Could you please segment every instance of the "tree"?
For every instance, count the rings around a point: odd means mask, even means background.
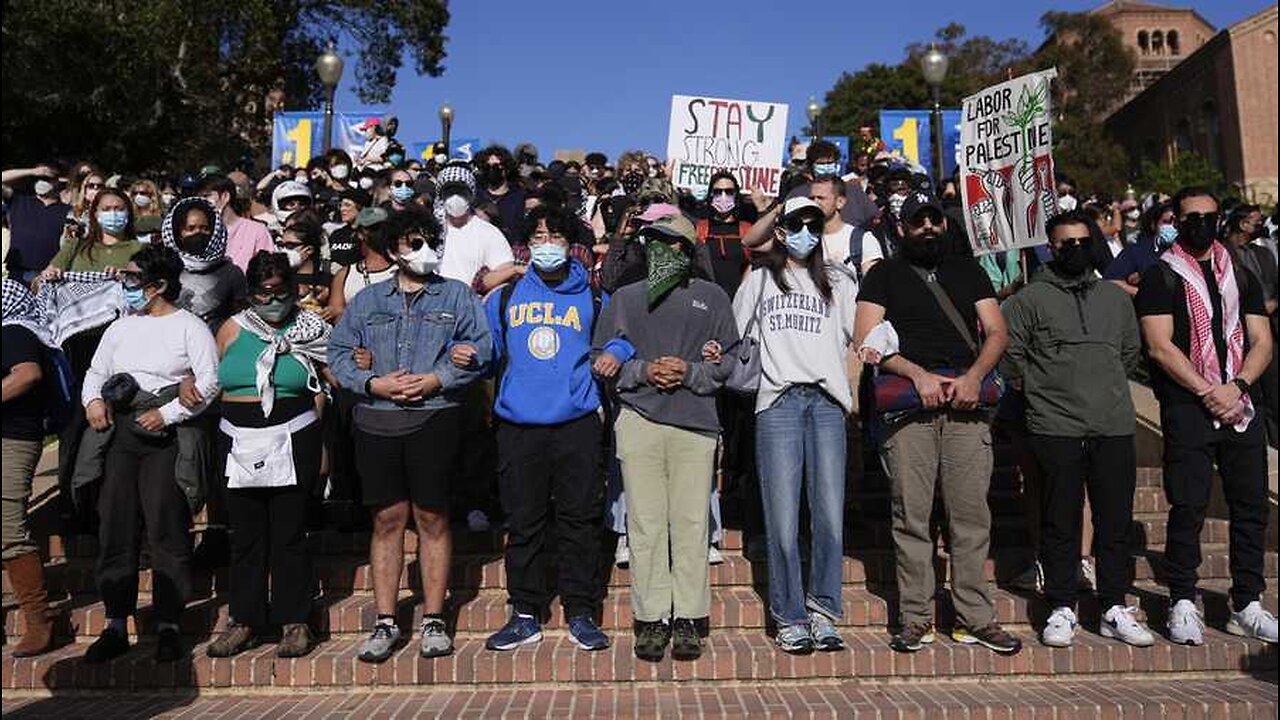
[[[1219,195],[1223,194],[1227,189],[1224,175],[1204,157],[1190,150],[1179,150],[1173,163],[1169,165],[1162,163],[1148,161],[1143,164],[1140,174],[1134,181],[1134,187],[1140,193],[1152,192],[1171,195],[1181,188],[1191,186],[1207,187]]]
[[[3,19],[3,120],[0,124],[0,146],[7,166],[54,160],[92,159],[113,170],[179,169],[265,149],[273,107],[267,98],[283,94],[286,108],[315,108],[322,92],[312,65],[331,37],[339,39],[343,50],[356,57],[357,92],[364,102],[386,102],[407,54],[418,73],[439,76],[443,71],[445,30],[449,17],[444,1],[380,2],[373,0],[155,0],[145,2],[6,0]]]

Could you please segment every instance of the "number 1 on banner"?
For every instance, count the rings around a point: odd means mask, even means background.
[[[919,164],[919,136],[917,118],[908,117],[892,132],[892,139],[901,141],[903,155],[913,164]]]
[[[295,166],[305,165],[311,158],[311,131],[312,121],[308,119],[299,119],[295,127],[286,134],[286,138],[294,143],[295,149]]]

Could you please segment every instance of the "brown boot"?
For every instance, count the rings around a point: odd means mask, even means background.
[[[53,613],[48,605],[41,555],[37,552],[31,552],[4,563],[25,619],[25,630],[21,640],[12,653],[14,657],[27,657],[42,654],[53,648]]]
[[[283,658],[303,657],[308,654],[314,646],[309,626],[304,623],[293,623],[284,625],[282,639],[277,648],[276,656]]]

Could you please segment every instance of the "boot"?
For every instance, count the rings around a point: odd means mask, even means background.
[[[13,650],[13,657],[29,657],[47,652],[53,645],[53,613],[48,605],[41,555],[37,552],[31,552],[4,563],[26,621],[26,627],[21,641]]]

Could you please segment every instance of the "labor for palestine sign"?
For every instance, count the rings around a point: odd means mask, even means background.
[[[667,152],[668,159],[672,164],[672,180],[677,187],[691,190],[697,188],[705,189],[712,175],[719,170],[728,170],[736,176],[742,189],[747,190],[759,187],[768,195],[777,195],[781,177],[784,148],[786,142],[788,108],[787,104],[694,96],[676,95],[672,97]]]

